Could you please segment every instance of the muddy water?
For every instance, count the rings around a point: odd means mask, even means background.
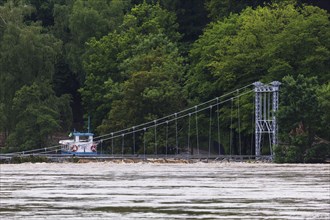
[[[71,164],[73,163],[1,165],[0,214],[0,219],[330,219],[330,164],[289,165],[234,163],[159,164],[116,164],[107,162],[101,163]]]

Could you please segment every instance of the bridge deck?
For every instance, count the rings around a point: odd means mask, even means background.
[[[252,155],[202,155],[204,154],[196,155],[131,155],[126,154],[124,155],[119,154],[113,155],[101,154],[93,156],[89,155],[84,156],[82,155],[77,156],[73,155],[51,154],[26,154],[24,155],[0,155],[0,163],[10,163],[16,158],[33,158],[40,157],[45,158],[47,162],[77,162],[81,161],[88,162],[97,162],[112,161],[135,162],[139,162],[148,161],[150,162],[157,161],[166,163],[182,161],[192,162],[203,161],[248,161],[253,160],[270,161],[272,160],[271,156],[267,155],[258,156]]]

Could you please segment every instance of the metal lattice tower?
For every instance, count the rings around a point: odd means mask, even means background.
[[[269,84],[264,84],[260,82],[255,82],[253,85],[256,87],[254,88],[255,94],[255,155],[260,157],[261,153],[261,147],[262,138],[264,134],[269,134],[270,155],[273,156],[273,151],[274,147],[278,142],[278,128],[276,116],[276,113],[278,109],[279,101],[279,87],[281,83],[277,81],[274,81]]]

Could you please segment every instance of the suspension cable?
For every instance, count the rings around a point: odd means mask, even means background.
[[[144,134],[143,133],[144,143],[144,159],[146,159],[146,128],[143,128]]]
[[[212,106],[210,106],[210,112],[209,127],[209,148],[208,157],[210,157],[211,151],[211,144],[212,136],[211,138],[212,132],[211,134],[212,130]]]
[[[155,141],[154,139],[155,143],[154,146],[155,144],[155,149],[154,154],[157,155],[157,120],[154,120],[155,125],[154,128],[154,137]]]
[[[236,90],[225,94],[216,98],[200,104],[196,105],[195,106],[161,118],[156,121],[160,121],[156,125],[161,125],[172,121],[176,121],[176,138],[177,154],[178,152],[178,141],[177,120],[188,116],[190,112],[188,112],[193,110],[197,117],[197,113],[206,109],[210,107],[217,106],[220,104],[227,102],[231,100],[255,91],[252,89],[246,92],[242,93],[241,93],[237,96],[235,96],[219,102],[219,99],[223,98],[232,94],[238,91]],[[136,126],[132,127],[117,131],[102,135],[95,137],[94,136],[94,140],[100,139],[100,141],[112,140],[112,153],[113,155],[114,146],[113,139],[119,137],[121,137],[123,134],[126,135],[141,131],[145,128],[147,129],[155,126],[155,125],[152,120],[148,122],[144,123]],[[202,108],[197,108],[206,104],[214,102],[215,100],[217,104],[210,104],[209,106]],[[248,85],[243,87],[239,89],[238,90],[242,90],[254,84],[250,84]],[[40,151],[40,149],[32,149],[34,150],[26,151],[27,152]],[[57,146],[48,147],[47,149],[58,147],[61,147],[61,145],[55,145]],[[12,154],[21,154],[24,152],[22,151],[23,152],[19,152],[11,153]],[[220,143],[220,135],[218,135],[218,139]],[[198,149],[199,147],[199,141],[197,141]],[[187,112],[189,113],[184,114],[182,113]],[[167,119],[169,120],[164,121],[162,120]],[[197,131],[198,129],[198,124],[197,126]],[[220,150],[220,145],[219,147],[219,152]],[[218,111],[219,107],[217,107]],[[150,126],[145,126],[148,125]],[[122,133],[125,132],[127,133]],[[111,137],[106,137],[109,136]]]
[[[222,104],[232,100],[236,98],[250,93],[254,91],[252,90],[250,90],[244,93],[242,93],[238,96],[234,96],[236,97],[229,98],[218,103],[219,104]],[[177,115],[179,114],[175,113],[174,114],[175,117],[169,120],[168,121],[168,122],[177,121],[177,120],[188,116],[189,114],[189,113],[184,115],[178,116]],[[196,110],[196,106],[194,107],[195,111],[193,113],[195,114],[199,112],[204,111],[210,107],[211,106],[215,106],[218,104],[213,104],[203,108]],[[121,137],[121,134],[118,134],[118,135],[108,138],[101,139],[104,141],[114,138]],[[157,123],[158,126],[166,123],[166,121],[162,122]],[[153,128],[154,126],[154,124],[151,125],[145,128]],[[125,135],[132,134],[132,131],[128,131],[130,132],[125,133]],[[143,128],[141,129],[136,129],[135,132],[137,132],[143,130]],[[135,127],[137,127],[136,125]]]
[[[198,106],[195,106],[195,112],[196,110],[195,114],[196,128],[196,140],[197,154],[198,155],[200,154],[199,149],[199,138],[198,123],[198,112],[197,110]]]
[[[230,143],[230,155],[232,155],[232,137],[233,139],[232,134],[233,127],[232,129],[233,125],[233,119],[232,121],[233,117],[233,98],[231,98],[231,114],[230,123],[231,121],[230,126],[230,141],[229,139]]]
[[[203,108],[199,108],[197,107],[201,105],[197,105],[189,109],[195,109],[194,114],[196,114],[196,124],[197,138],[196,136],[197,141],[198,155],[199,153],[199,145],[198,128],[198,124],[197,113],[205,110],[209,108],[214,106],[219,106],[217,105],[222,104],[244,95],[248,94],[254,91],[255,90],[250,90],[248,91],[240,94],[236,96],[211,105]],[[151,128],[155,126],[154,124],[140,129],[135,129],[142,125],[136,126],[134,126],[134,131],[132,128],[128,128],[129,132],[116,135],[114,135],[120,132],[116,131],[118,132],[112,132],[109,134],[106,134],[112,136],[110,137],[99,140],[102,141],[111,140],[112,156],[114,153],[114,139],[120,137],[137,132],[142,131],[145,129]],[[190,114],[189,113],[182,115],[178,116],[178,113],[174,113],[172,116],[174,115],[176,117],[169,120],[162,122],[156,124],[160,125],[174,121],[175,121],[176,127],[176,139],[177,155],[178,153],[178,129],[177,120],[188,116]],[[39,148],[41,149],[36,149],[25,151],[17,152],[6,154],[7,155],[25,154],[28,153],[37,152],[42,150],[45,148]],[[46,149],[61,148],[62,145],[54,145],[56,146],[47,147]],[[105,135],[101,136],[99,136],[95,138],[105,137]],[[216,100],[218,99],[213,99]]]
[[[242,155],[241,148],[241,135],[240,120],[240,97],[238,97],[237,100],[237,110],[238,126],[238,134],[239,138],[238,136],[239,140],[238,140],[239,142],[239,147],[240,155]],[[237,93],[239,94],[239,92],[237,89]]]
[[[122,134],[122,158],[124,154],[124,138],[125,134]]]
[[[188,112],[194,110],[195,107],[197,106],[197,107],[205,105],[209,103],[211,103],[218,100],[219,99],[224,98],[234,93],[238,90],[242,90],[254,84],[249,84],[236,90],[232,91],[220,96],[215,98],[199,104],[189,108],[183,110],[173,114],[168,115],[158,119],[158,121],[162,121],[164,120],[172,117],[176,115],[175,114],[179,115],[185,112]],[[153,123],[153,121],[149,121],[149,122],[144,123],[134,126],[137,128],[143,127],[147,125],[149,125]],[[132,130],[132,127],[131,127],[129,128],[128,128],[113,132],[114,134],[121,133]],[[95,137],[95,139],[96,139],[104,137],[109,136],[109,134],[106,134]],[[254,89],[250,90],[253,91],[253,90]]]
[[[166,151],[165,149],[166,153],[166,157],[167,157],[168,151],[168,121],[166,121]]]
[[[177,115],[175,112],[175,122],[176,130],[175,128],[176,134],[176,154],[178,154],[178,132],[177,119]]]
[[[222,154],[221,153],[221,149],[220,134],[220,118],[219,113],[220,115],[219,109],[218,98],[217,100],[217,106],[216,104],[217,112],[217,122],[218,138],[218,155]]]
[[[252,114],[251,129],[252,129],[251,133],[251,137],[250,150],[250,155],[253,155],[253,142],[255,129],[254,126],[255,110],[255,99],[253,99],[252,106]]]
[[[111,133],[112,138],[111,141],[111,151],[113,157],[114,150],[113,152],[114,148],[114,142],[113,133]]]
[[[135,155],[136,148],[135,139],[135,131],[134,133],[135,127],[133,127],[133,155]]]
[[[187,142],[188,148],[188,156],[190,156],[190,125],[191,113],[189,113],[188,124],[188,138]]]

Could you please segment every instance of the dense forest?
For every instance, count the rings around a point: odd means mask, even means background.
[[[59,137],[69,133],[72,129],[85,130],[87,117],[91,115],[91,125],[93,132],[99,135],[159,118],[221,95],[256,81],[269,82],[276,80],[281,82],[280,109],[278,113],[280,144],[275,150],[278,162],[310,162],[330,157],[330,40],[329,4],[326,0],[140,0],[0,0],[0,140],[1,152],[13,152],[56,145]],[[244,129],[244,116],[242,122],[242,140],[251,139],[251,129]],[[252,104],[246,103],[241,112],[251,112]],[[218,112],[226,113],[225,108]]]

